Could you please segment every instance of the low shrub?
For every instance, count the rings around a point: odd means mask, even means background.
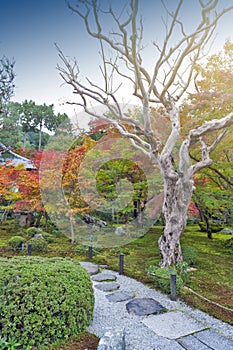
[[[24,243],[25,240],[24,239],[22,236],[13,236],[8,242],[9,246],[15,250],[18,249],[21,243]]]
[[[53,235],[43,231],[42,234],[43,238],[49,243],[53,243],[56,242],[56,239]]]
[[[183,260],[190,266],[195,265],[197,261],[197,258],[198,254],[196,248],[195,248],[191,246],[185,246],[183,247],[182,248]]]
[[[233,237],[229,239],[224,242],[224,247],[228,249],[230,253],[231,251],[233,254]]]
[[[26,233],[29,238],[33,238],[35,234],[43,234],[41,229],[36,227],[28,227],[30,228],[26,229]]]
[[[167,294],[170,294],[170,278],[171,274],[169,270],[165,268],[162,268],[152,265],[148,268],[148,273],[149,277],[153,282],[155,286],[156,287],[160,289]],[[182,290],[183,284],[184,284],[182,278],[178,275],[177,274],[176,281],[176,289],[178,294],[180,294]]]
[[[51,234],[41,230],[40,228],[34,227],[28,227],[30,228],[26,229],[26,233],[29,238],[38,238],[34,236],[37,235],[42,235],[43,238],[49,243],[54,243],[56,240],[56,238]]]
[[[32,245],[32,251],[39,252],[46,252],[48,249],[48,244],[46,240],[42,238],[31,238],[27,243]]]
[[[176,266],[176,270],[178,274],[181,278],[184,284],[186,284],[189,280],[189,271],[188,273],[189,264],[187,262],[183,261],[184,262],[180,262],[176,263],[175,268]]]
[[[211,232],[214,233],[221,231],[224,227],[224,226],[218,223],[215,223],[211,222],[210,224]],[[198,221],[199,228],[200,226],[200,231],[202,232],[206,232],[206,224],[204,222],[200,221],[199,223]]]
[[[89,324],[93,312],[94,300],[92,285],[89,274],[81,267],[79,263],[71,260],[60,258],[20,257],[8,259],[4,258],[0,258],[0,268],[5,273],[0,275],[0,337],[7,339],[17,338],[21,345],[20,349],[29,349],[34,346],[38,349],[47,349],[50,345],[60,341],[63,341],[71,337],[75,337],[84,332]]]

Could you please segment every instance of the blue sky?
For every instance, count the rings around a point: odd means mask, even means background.
[[[58,54],[54,45],[55,41],[61,47],[64,53],[72,57],[76,55],[84,74],[91,74],[95,78],[99,59],[97,54],[98,48],[97,43],[87,35],[79,18],[68,9],[65,0],[0,0],[0,57],[4,55],[15,59],[16,85],[14,100],[20,102],[26,99],[31,99],[38,103],[54,104],[57,111],[66,112],[70,115],[73,114],[73,107],[60,107],[59,102],[63,97],[68,99],[72,97],[72,90],[67,86],[61,86],[63,82],[60,77],[56,66],[59,61]],[[161,22],[161,9],[160,0],[141,0],[141,8],[146,29],[155,40],[160,40],[164,32]],[[233,40],[232,21],[233,11],[222,19],[217,28],[218,35],[212,51],[220,50],[226,38]],[[182,15],[186,20],[188,25],[195,24],[198,6],[198,0],[184,0],[184,9]],[[232,5],[232,0],[218,0],[221,6]],[[124,0],[111,0],[115,7],[123,4]],[[165,1],[172,6],[177,2],[174,0]]]

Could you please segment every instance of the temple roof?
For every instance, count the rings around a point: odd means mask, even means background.
[[[10,149],[0,142],[0,162],[1,164],[5,164],[9,162],[14,166],[19,166],[17,165],[23,164],[26,169],[29,170],[36,169],[36,168],[32,161],[10,150]]]

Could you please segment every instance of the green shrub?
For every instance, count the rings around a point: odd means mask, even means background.
[[[49,243],[53,243],[56,242],[56,239],[53,235],[43,231],[42,234],[43,238]]]
[[[214,233],[221,231],[224,227],[224,226],[218,223],[216,223],[210,222],[210,224],[211,232]],[[200,226],[200,231],[202,232],[206,232],[206,224],[203,222],[198,222],[199,228]]]
[[[185,246],[183,247],[182,248],[183,260],[190,266],[195,265],[197,260],[197,256],[198,256],[196,248],[195,248],[191,246]]]
[[[35,234],[43,234],[42,230],[40,228],[34,227],[28,227],[30,228],[26,229],[26,233],[29,238],[33,238]]]
[[[224,242],[224,247],[228,249],[230,251],[228,252],[233,252],[233,237],[229,239]]]
[[[19,245],[25,241],[23,237],[19,236],[15,236],[11,238],[8,242],[9,246],[16,250],[17,248],[18,250]]]
[[[199,223],[198,221],[199,228],[200,226],[200,231],[202,232],[206,232],[206,224],[204,222],[200,221]]]
[[[156,287],[160,289],[164,292],[168,294],[170,294],[170,278],[171,274],[168,269],[155,266],[151,265],[148,269],[148,274],[150,278],[153,282],[155,286]],[[176,277],[176,289],[178,294],[180,294],[183,286],[183,282],[182,278],[178,275]]]
[[[47,241],[45,239],[41,238],[31,238],[27,243],[32,245],[32,251],[39,252],[46,252],[48,247]]]
[[[189,266],[187,262],[183,261],[184,262],[180,262],[176,263],[175,268],[176,266],[176,270],[178,274],[182,279],[183,283],[185,284],[187,283],[189,279],[189,275],[188,270]]]
[[[71,260],[60,258],[20,257],[8,259],[0,258],[0,269],[5,273],[0,275],[0,337],[8,339],[19,339],[23,350],[32,345],[39,349],[47,349],[49,345],[59,342],[74,336],[75,337],[85,330],[90,321],[93,312],[94,300],[92,285],[89,274],[81,267],[79,263]]]
[[[41,234],[45,240],[49,243],[52,243],[56,241],[56,240],[52,234],[46,232],[41,230],[40,228],[34,227],[28,227],[30,228],[26,229],[26,233],[29,238],[34,238],[35,235]]]

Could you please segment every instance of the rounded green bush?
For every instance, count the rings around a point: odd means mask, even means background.
[[[53,243],[56,242],[56,239],[53,235],[43,231],[42,234],[43,238],[49,243]]]
[[[156,287],[160,289],[164,292],[168,294],[170,293],[170,278],[171,274],[168,269],[155,266],[151,265],[148,270],[148,274],[150,278],[153,282],[155,286]],[[180,294],[183,287],[183,282],[182,278],[178,275],[176,277],[176,290],[178,294]]]
[[[182,247],[183,260],[190,266],[195,265],[196,263],[198,254],[196,248],[195,248],[191,246],[186,246]]]
[[[47,241],[45,239],[41,238],[31,238],[27,243],[32,245],[32,251],[39,252],[46,252],[48,247]]]
[[[48,243],[52,243],[56,241],[55,237],[51,234],[47,232],[43,231],[39,228],[35,227],[28,227],[30,228],[26,229],[26,233],[29,238],[36,238],[33,236],[38,235],[42,235],[42,236]]]
[[[26,229],[26,234],[27,234],[29,238],[33,238],[35,234],[42,234],[43,236],[43,233],[41,229],[36,227],[28,227],[30,228]]]
[[[19,339],[23,350],[28,346],[34,346],[39,349],[43,349],[55,343],[78,335],[85,330],[90,321],[93,312],[94,300],[92,285],[89,274],[81,267],[79,263],[71,260],[60,258],[20,257],[8,259],[4,258],[0,258],[0,270],[5,272],[0,275],[0,337],[5,338],[14,338]]]
[[[230,250],[229,251],[229,252],[233,252],[233,237],[229,239],[224,242],[224,247]]]
[[[23,237],[21,236],[15,236],[11,238],[8,242],[9,246],[16,250],[17,248],[18,250],[19,245],[25,241]]]

